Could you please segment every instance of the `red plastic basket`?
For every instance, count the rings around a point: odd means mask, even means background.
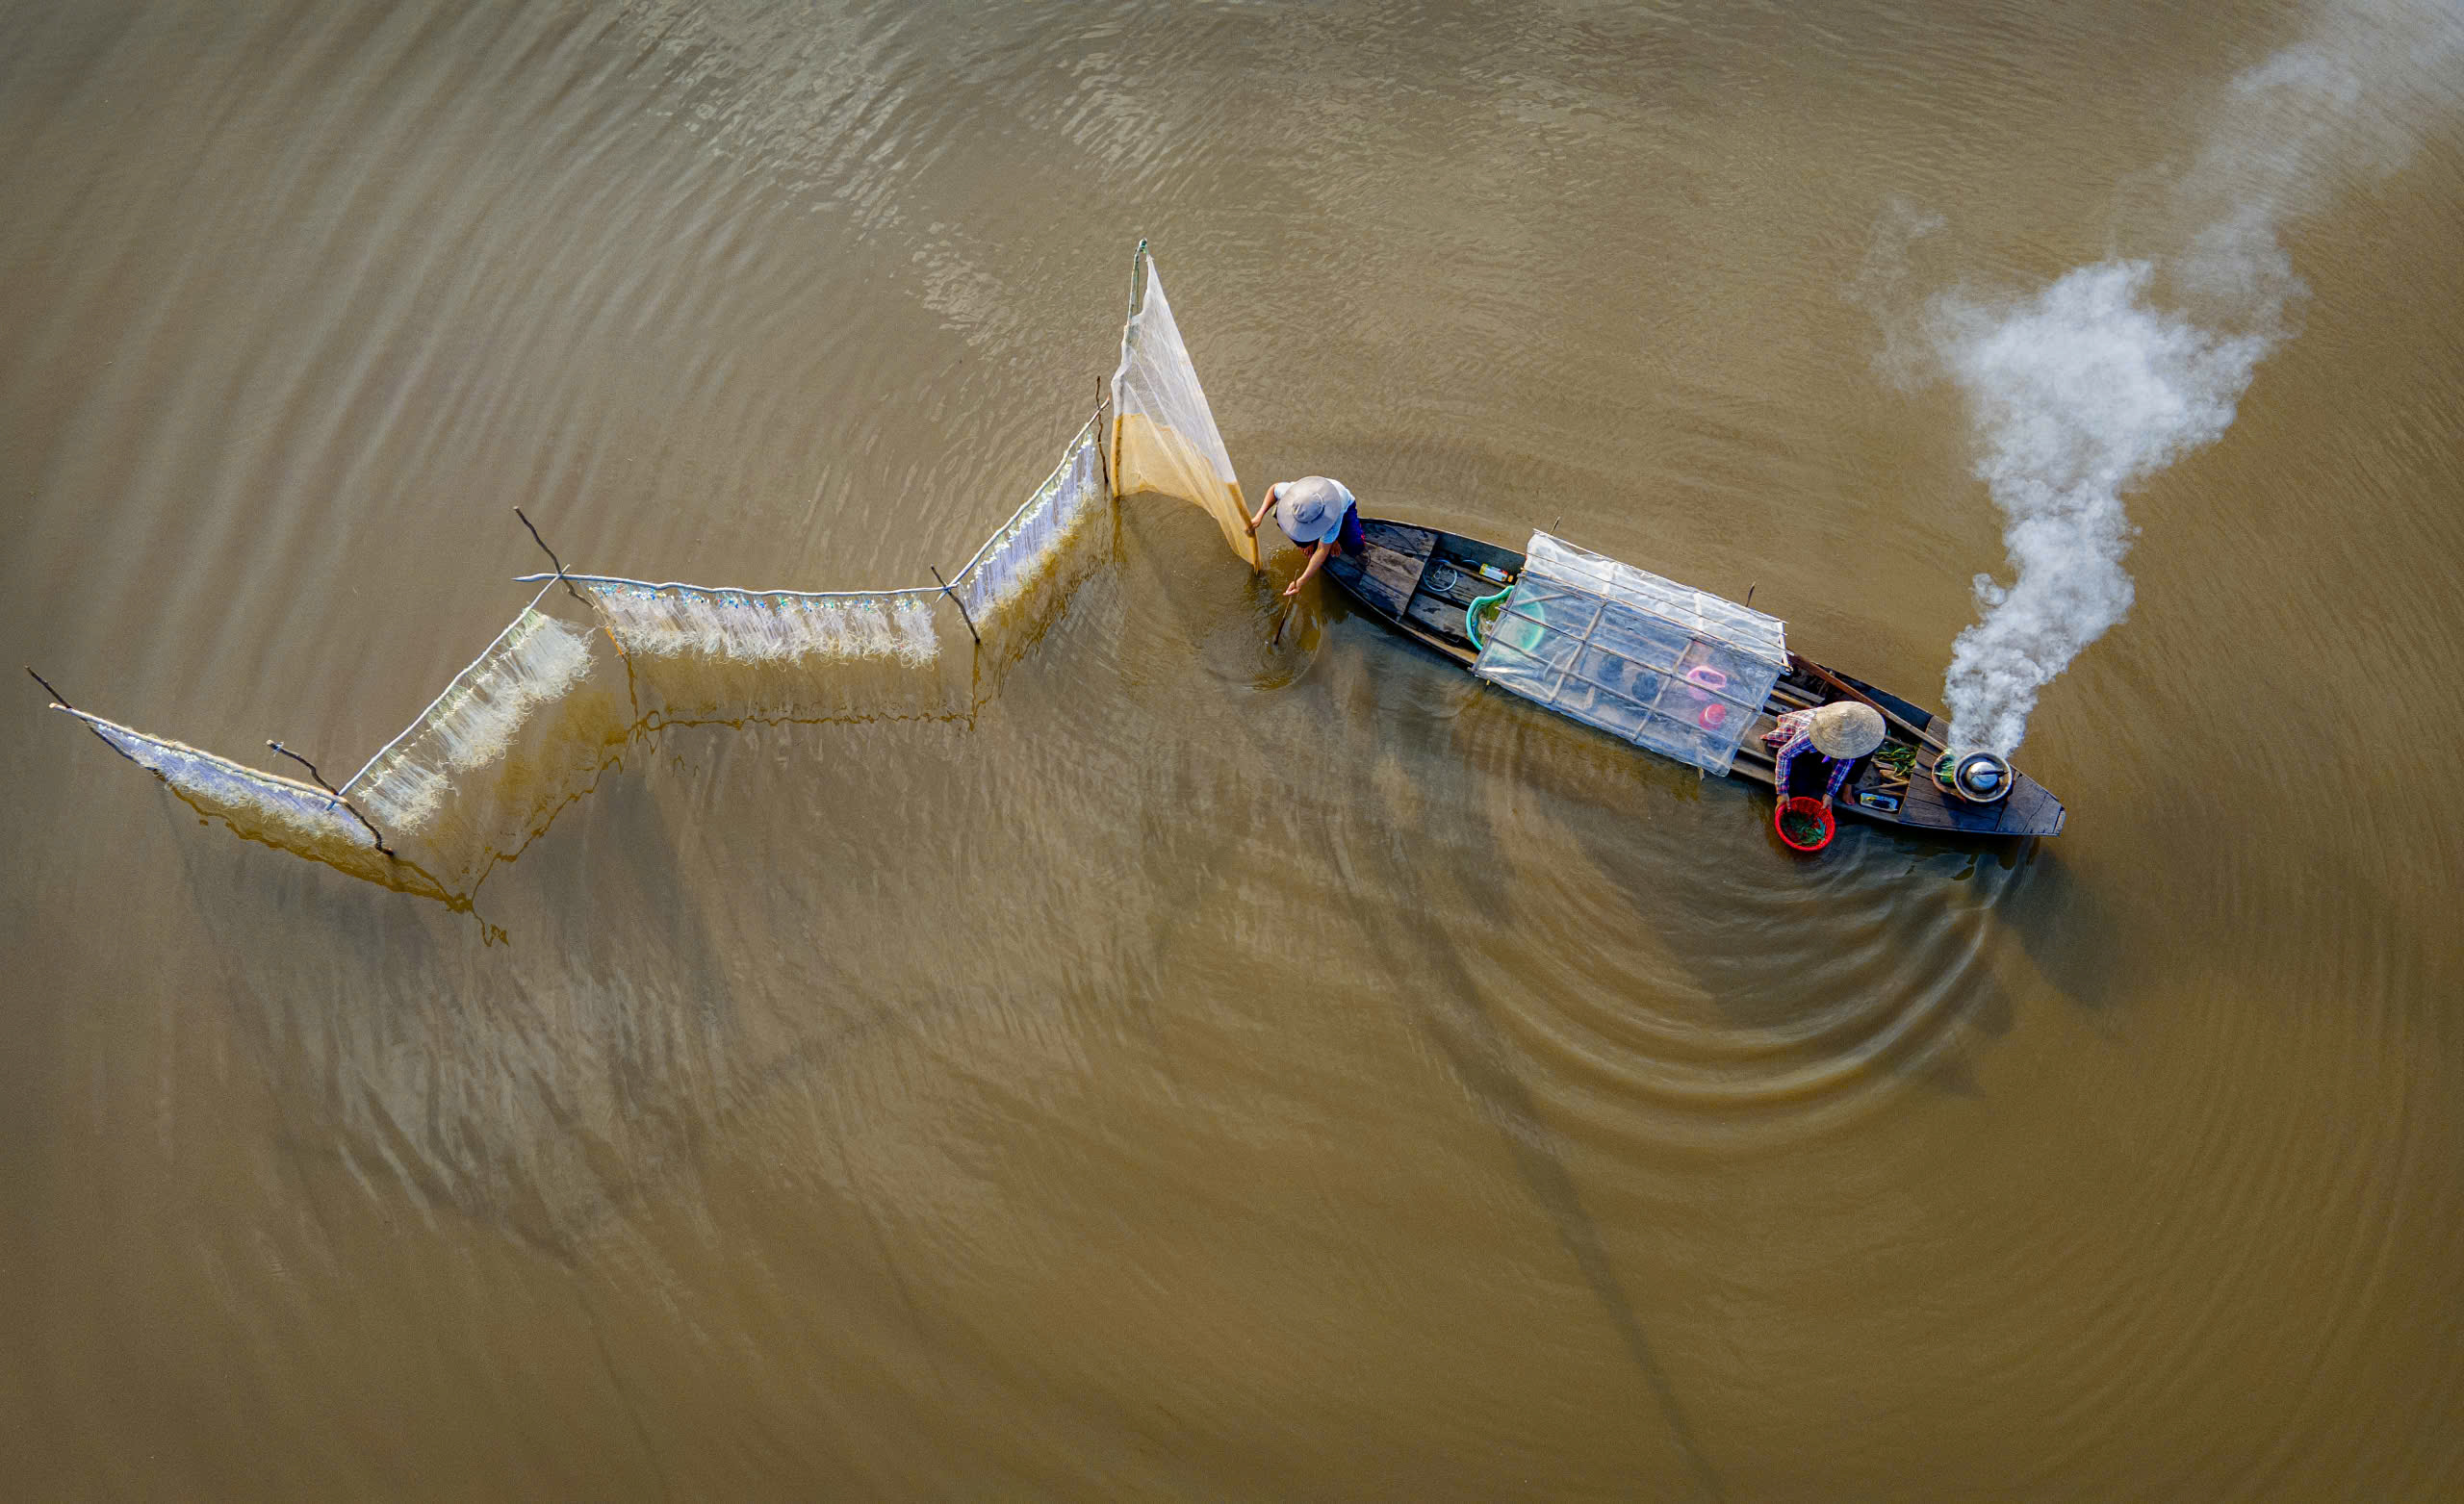
[[[1792,850],[1802,853],[1818,852],[1828,845],[1835,832],[1835,820],[1826,802],[1820,799],[1807,796],[1793,796],[1774,809],[1774,828],[1784,843]],[[1818,821],[1820,828],[1820,836],[1810,844],[1798,840],[1789,834],[1782,817],[1790,813],[1797,813]]]

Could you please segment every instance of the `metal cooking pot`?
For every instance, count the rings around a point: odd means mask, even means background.
[[[1955,797],[1971,803],[1991,803],[2006,798],[2016,777],[2007,760],[1992,752],[1977,752],[1964,754],[1945,752],[1935,765],[1932,773],[1938,787]]]

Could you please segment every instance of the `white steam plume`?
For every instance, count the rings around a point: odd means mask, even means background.
[[[2260,360],[2291,334],[2303,288],[2277,235],[2290,219],[2323,209],[2352,178],[2394,171],[2413,151],[2420,123],[2454,109],[2464,50],[2464,0],[2356,0],[2322,10],[2304,38],[2241,77],[2175,196],[2194,229],[2176,253],[2159,260],[2113,260],[2076,268],[2032,293],[1993,295],[1960,288],[1932,297],[1911,320],[1884,316],[1890,338],[1884,364],[1903,376],[1948,378],[1964,396],[1978,451],[1976,470],[2005,519],[2005,541],[2015,576],[2008,586],[1977,576],[1981,619],[1957,638],[1945,686],[1955,746],[2009,753],[2018,746],[2040,689],[2129,611],[2134,586],[2121,565],[2132,537],[2123,493],[2225,431]],[[1930,226],[1912,220],[1887,233],[1863,288],[1886,297],[1889,256]]]

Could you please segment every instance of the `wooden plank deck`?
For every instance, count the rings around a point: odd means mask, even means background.
[[[1338,552],[1325,566],[1371,605],[1399,620],[1402,619],[1438,538],[1434,531],[1387,523],[1363,521],[1366,551],[1357,561],[1350,555]]]
[[[1404,613],[1405,620],[1443,636],[1461,638],[1465,636],[1465,609],[1442,596],[1435,596],[1424,590],[1414,594]]]

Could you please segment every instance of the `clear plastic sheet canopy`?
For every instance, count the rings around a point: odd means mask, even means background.
[[[1775,618],[1534,532],[1528,546],[1528,557],[1473,669],[1478,676],[1550,708],[1710,773],[1728,774],[1739,743],[1787,665],[1783,623]]]

